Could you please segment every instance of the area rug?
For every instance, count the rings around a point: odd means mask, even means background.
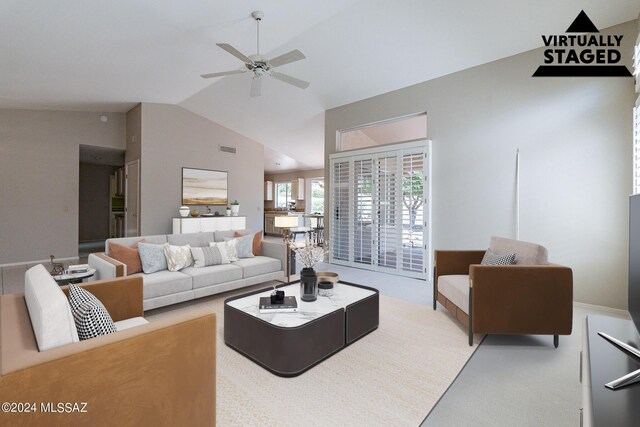
[[[149,312],[146,316],[151,322],[176,311],[188,310],[194,306],[212,307],[217,312],[217,426],[418,426],[459,373],[478,345],[469,347],[464,329],[442,309],[435,311],[430,307],[380,295],[380,326],[376,330],[297,377],[283,378],[274,375],[225,345],[223,338],[224,315],[223,303],[226,298],[250,290],[245,289]],[[261,289],[264,285],[250,289]]]

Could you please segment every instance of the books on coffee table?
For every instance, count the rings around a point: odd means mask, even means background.
[[[259,311],[261,314],[276,313],[297,312],[297,301],[295,296],[285,296],[283,303],[277,304],[272,304],[270,297],[261,297],[259,303]]]

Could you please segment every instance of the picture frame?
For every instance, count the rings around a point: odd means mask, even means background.
[[[228,172],[224,171],[182,167],[182,184],[181,205],[228,205]]]

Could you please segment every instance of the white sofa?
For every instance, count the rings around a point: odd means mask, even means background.
[[[231,263],[200,268],[190,267],[174,272],[165,270],[149,274],[137,273],[143,277],[143,299],[144,310],[148,310],[248,286],[274,280],[283,280],[285,275],[286,257],[286,246],[282,243],[262,241],[262,255],[243,259]],[[213,241],[220,242],[233,237],[235,232],[244,230],[226,231],[146,236],[108,239],[105,245],[106,252],[102,254],[91,254],[88,261],[91,267],[96,269],[95,279],[107,279],[127,275],[125,265],[109,257],[109,243],[113,242],[126,246],[131,246],[143,239],[146,243],[180,245],[188,244],[193,247],[204,247]]]

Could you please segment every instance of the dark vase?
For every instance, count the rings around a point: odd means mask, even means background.
[[[301,300],[308,302],[315,301],[317,298],[317,276],[315,270],[312,268],[306,268],[306,267],[301,270],[300,281],[300,290]]]

